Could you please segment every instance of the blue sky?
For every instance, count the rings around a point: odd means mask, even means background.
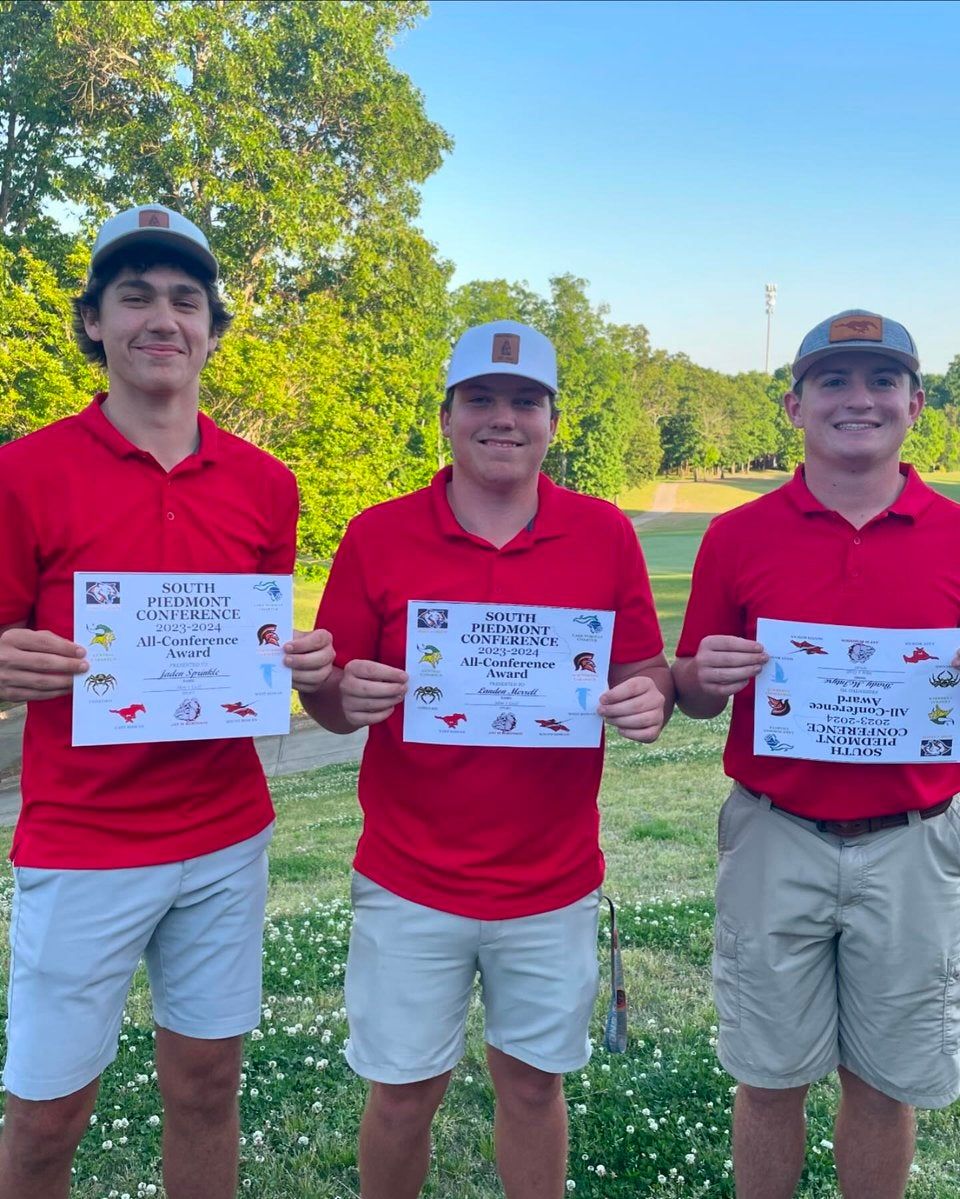
[[[671,3],[433,0],[430,16],[401,38],[392,57],[424,93],[428,114],[456,140],[452,154],[424,187],[421,227],[456,268],[455,284],[479,277],[524,280],[543,293],[552,275],[570,272],[590,280],[590,298],[610,305],[612,320],[646,324],[654,345],[723,371],[762,369],[765,337],[764,283],[778,284],[771,365],[788,361],[808,328],[836,310],[861,306],[895,317],[912,329],[926,369],[941,372],[960,349],[960,70],[960,3],[841,2]]]

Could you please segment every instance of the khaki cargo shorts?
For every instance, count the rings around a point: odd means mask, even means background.
[[[847,838],[819,831],[815,823],[781,812],[736,784],[720,812],[714,980],[720,1030],[718,1052],[722,1066],[738,1080],[758,1087],[779,1089],[809,1084],[841,1065],[883,1093],[908,1104],[930,1108],[945,1107],[960,1094],[960,819],[956,806],[924,822],[913,812],[908,825]]]

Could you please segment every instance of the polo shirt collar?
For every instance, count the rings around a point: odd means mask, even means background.
[[[538,476],[538,509],[530,524],[519,532],[502,550],[518,548],[533,542],[564,535],[566,531],[562,518],[562,489],[542,472]],[[448,537],[464,539],[485,545],[489,543],[462,528],[451,509],[447,496],[447,488],[453,476],[453,467],[447,464],[434,475],[429,488],[431,502],[441,533]]]
[[[899,496],[880,516],[891,514],[914,521],[931,502],[935,493],[921,480],[912,465],[901,463],[899,468],[906,481]],[[805,480],[803,463],[796,468],[793,478],[783,488],[784,494],[802,514],[828,513],[832,511],[824,506],[810,491]]]
[[[97,392],[90,404],[78,414],[77,418],[86,430],[118,457],[144,458],[145,452],[131,442],[107,419],[101,408],[107,398],[108,392]],[[198,450],[183,461],[198,460],[202,463],[215,462],[219,457],[220,431],[214,422],[201,411],[198,415],[199,445]]]

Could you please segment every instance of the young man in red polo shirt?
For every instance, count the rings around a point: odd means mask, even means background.
[[[805,434],[805,462],[786,486],[713,521],[702,542],[674,670],[679,706],[693,718],[715,717],[733,694],[733,716],[723,762],[735,785],[720,814],[714,981],[720,1023],[719,1060],[739,1080],[734,1113],[734,1165],[738,1199],[786,1199],[793,1194],[805,1160],[805,1096],[810,1083],[838,1068],[841,1086],[834,1150],[840,1187],[847,1199],[900,1199],[914,1150],[914,1107],[943,1107],[960,1094],[960,815],[948,802],[960,787],[960,765],[831,763],[753,755],[753,681],[767,658],[756,638],[757,617],[887,628],[960,626],[960,507],[933,492],[899,458],[899,449],[924,404],[916,346],[902,324],[858,309],[827,318],[804,338],[793,366],[793,387],[784,399],[787,415]]]
[[[177,213],[155,204],[121,213],[104,224],[95,245],[86,289],[75,305],[77,335],[88,357],[105,365],[110,387],[83,411],[0,449],[0,698],[28,702],[22,773],[23,804],[12,847],[16,884],[12,918],[5,1118],[0,1147],[0,1199],[57,1199],[68,1194],[72,1156],[94,1109],[100,1073],[115,1056],[126,991],[141,956],[148,962],[156,1023],[156,1067],[165,1110],[164,1177],[170,1199],[229,1199],[236,1191],[238,1140],[237,1097],[243,1034],[259,1022],[262,930],[272,806],[252,739],[71,748],[71,685],[88,668],[84,647],[73,642],[73,573],[78,570],[288,573],[293,569],[298,502],[294,477],[282,464],[198,413],[199,374],[230,320],[216,289],[217,264],[200,229]],[[316,629],[286,646],[296,685],[307,693],[325,680],[333,657],[328,635]]]
[[[454,460],[427,488],[370,509],[352,521],[338,551],[317,618],[338,644],[337,668],[320,691],[302,698],[309,712],[335,732],[371,727],[358,785],[365,822],[354,865],[354,924],[347,968],[348,1062],[372,1083],[360,1135],[360,1174],[363,1199],[416,1199],[429,1165],[429,1126],[464,1046],[464,1027],[475,974],[482,975],[488,1061],[497,1098],[495,1134],[498,1167],[508,1199],[559,1199],[566,1170],[566,1116],[561,1076],[589,1059],[587,1031],[597,989],[596,923],[603,862],[598,839],[602,750],[415,744],[402,738],[408,600],[488,601],[499,606],[545,605],[616,611],[609,685],[598,710],[623,734],[638,741],[654,741],[672,704],[672,688],[643,560],[632,525],[613,505],[557,487],[538,471],[556,427],[556,359],[551,343],[533,329],[505,320],[469,329],[454,348],[440,420]]]

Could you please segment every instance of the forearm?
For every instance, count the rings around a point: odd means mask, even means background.
[[[699,680],[696,659],[692,657],[676,658],[672,668],[677,707],[688,716],[695,719],[711,719],[722,713],[727,704],[728,696],[704,689]]]
[[[645,672],[664,697],[663,726],[665,727],[671,716],[675,706],[676,692],[673,676],[669,665],[664,664],[663,666],[652,667]]]
[[[298,692],[304,710],[322,727],[335,734],[346,734],[354,732],[359,727],[348,719],[344,712],[340,685],[343,677],[343,670],[334,666],[321,688],[311,692]]]

